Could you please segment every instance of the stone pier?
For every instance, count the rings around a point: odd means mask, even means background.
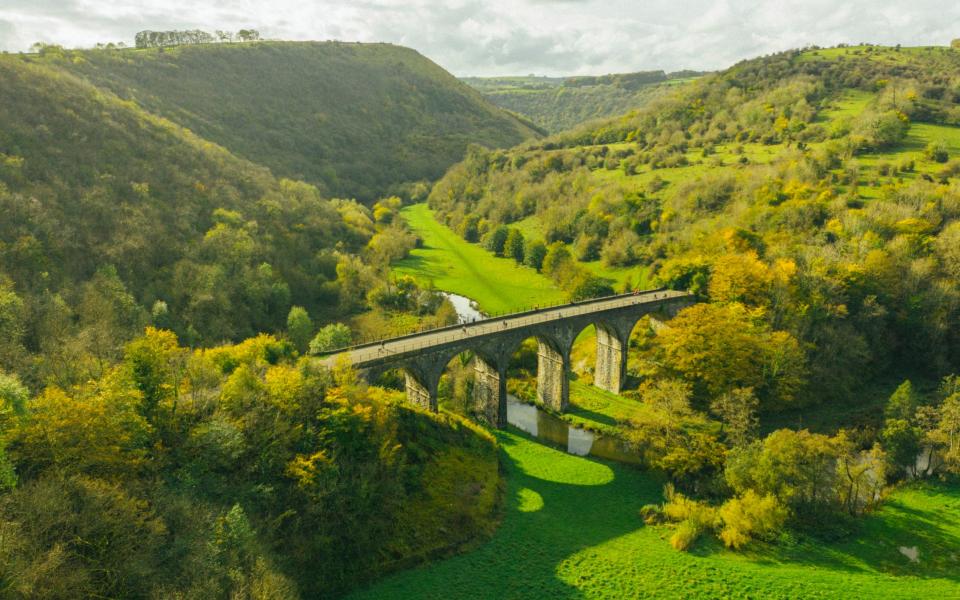
[[[639,319],[645,315],[656,316],[655,324],[667,319],[695,300],[688,292],[660,289],[577,302],[562,306],[539,309],[408,335],[345,349],[319,359],[325,367],[334,368],[345,359],[357,369],[369,373],[390,369],[402,369],[405,374],[406,393],[410,403],[432,411],[438,411],[437,393],[440,379],[450,360],[466,351],[475,355],[475,380],[473,396],[484,420],[493,426],[502,427],[506,424],[506,370],[513,352],[526,339],[533,337],[538,341],[538,370],[537,397],[546,407],[559,412],[566,410],[569,400],[570,352],[577,334],[593,324],[597,332],[596,386],[615,393],[622,391],[626,372],[627,346],[631,331]]]
[[[601,389],[617,394],[622,390],[626,374],[627,356],[627,349],[630,333],[629,329],[625,334],[617,331],[613,327],[599,323],[596,327],[596,337],[597,351],[594,378],[594,385]]]
[[[500,367],[476,354],[474,358],[475,376],[473,391],[473,398],[476,406],[480,409],[484,421],[489,425],[500,428],[505,427],[507,423],[507,384],[506,367]]]
[[[545,406],[557,412],[565,411],[569,403],[569,382],[566,374],[570,371],[569,350],[563,351],[553,347],[549,343],[538,339],[538,366],[537,399]]]
[[[438,412],[438,395],[437,395],[439,380],[435,382],[429,387],[423,384],[414,376],[410,372],[405,372],[405,386],[407,399],[410,403],[420,407],[434,412]]]

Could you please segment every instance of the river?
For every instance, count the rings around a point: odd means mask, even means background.
[[[640,464],[639,455],[626,450],[622,441],[616,438],[599,434],[573,426],[556,416],[548,413],[531,404],[525,403],[510,395],[507,404],[507,419],[508,423],[529,434],[552,445],[566,449],[568,453],[580,456],[590,456],[632,464]],[[455,308],[460,323],[474,322],[486,318],[475,301],[462,295],[446,292],[441,292]]]
[[[461,295],[447,292],[441,292],[442,295],[449,300],[454,307],[457,314],[459,323],[469,323],[485,319],[486,317],[479,309],[478,304],[471,299]]]

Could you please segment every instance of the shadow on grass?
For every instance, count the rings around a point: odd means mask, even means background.
[[[852,573],[876,572],[894,576],[945,579],[960,583],[960,487],[940,484],[920,484],[901,490],[900,494],[915,497],[918,490],[923,496],[923,507],[907,503],[896,496],[884,503],[879,510],[856,521],[856,528],[842,540],[824,541],[808,536],[794,545],[759,545],[745,553],[745,557],[756,563],[807,566]],[[711,542],[696,547],[693,554],[704,557],[723,551],[721,544]],[[917,548],[919,561],[915,563],[900,552],[900,548]]]
[[[576,553],[645,527],[638,513],[642,504],[660,500],[660,483],[653,478],[624,476],[629,467],[566,454],[562,451],[535,442],[521,431],[512,427],[506,431],[496,433],[501,449],[507,484],[504,521],[491,540],[469,553],[394,576],[371,588],[357,594],[358,598],[449,598],[572,599],[585,597],[581,591],[560,578],[558,570],[563,562]]]
[[[617,420],[611,416],[585,408],[581,405],[571,403],[570,407],[566,414],[579,417],[583,419],[593,421],[600,424],[612,426],[617,426]]]
[[[393,576],[358,594],[356,598],[493,599],[578,599],[597,593],[598,577],[605,592],[620,589],[617,579],[631,577],[609,552],[619,551],[603,545],[644,528],[637,510],[644,504],[662,501],[660,480],[623,465],[570,455],[541,443],[512,427],[496,433],[506,476],[505,517],[493,538],[468,553]],[[705,537],[687,556],[702,564],[695,566],[679,557],[666,568],[654,558],[650,565],[666,576],[676,573],[697,574],[720,582],[742,581],[771,586],[786,584],[800,572],[793,570],[777,573],[777,567],[810,567],[809,576],[840,574],[840,579],[830,578],[834,583],[860,581],[855,577],[875,573],[904,577],[897,597],[908,597],[912,578],[960,580],[957,557],[960,552],[960,487],[928,485],[920,489],[908,488],[891,499],[880,511],[861,520],[857,531],[845,540],[830,543],[807,538],[792,545],[757,545],[740,557],[730,553],[712,536]],[[918,548],[920,563],[912,563],[898,551],[901,546]],[[749,564],[772,567],[754,582]],[[603,568],[611,560],[613,571]]]

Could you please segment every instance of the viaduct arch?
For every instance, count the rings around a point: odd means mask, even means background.
[[[537,398],[546,406],[558,412],[566,411],[569,401],[570,354],[575,337],[587,326],[594,325],[597,333],[597,355],[594,380],[597,387],[616,393],[621,391],[626,372],[627,347],[633,327],[644,316],[650,314],[666,319],[694,301],[688,292],[661,289],[638,293],[624,294],[513,314],[350,347],[322,358],[323,363],[332,367],[345,358],[358,370],[372,376],[390,369],[401,369],[404,373],[407,399],[412,403],[436,412],[438,408],[437,392],[441,376],[452,358],[468,350],[474,354],[475,371],[474,398],[488,424],[498,427],[506,426],[507,369],[512,354],[524,340],[534,337],[538,344],[538,367]]]

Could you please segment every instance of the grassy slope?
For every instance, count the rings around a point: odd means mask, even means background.
[[[389,578],[376,586],[356,594],[352,598],[625,598],[629,597],[744,598],[944,598],[960,596],[956,551],[960,544],[960,518],[942,509],[960,507],[960,490],[932,486],[900,490],[877,514],[865,518],[862,535],[846,543],[817,545],[802,542],[788,548],[761,548],[745,555],[724,551],[712,540],[703,541],[689,554],[674,551],[668,544],[669,529],[644,526],[636,511],[645,503],[662,501],[659,480],[628,467],[572,456],[541,445],[513,432],[498,433],[504,452],[508,478],[508,506],[504,523],[492,540],[471,553]],[[920,564],[912,564],[899,551],[899,546],[918,546]]]
[[[468,144],[477,143],[492,147],[511,146],[535,135],[535,131],[483,99],[481,95],[414,50],[388,44],[354,44],[331,42],[264,42],[260,43],[180,47],[161,53],[155,50],[91,51],[80,54],[80,59],[64,60],[58,64],[195,132],[241,156],[270,168],[278,176],[305,180],[323,186],[329,194],[372,198],[398,183],[438,177],[451,164],[461,158]]]
[[[423,240],[423,247],[413,251],[409,257],[395,264],[394,273],[412,275],[422,283],[432,283],[436,288],[465,296],[477,301],[485,312],[514,311],[533,306],[561,302],[566,296],[550,280],[530,268],[518,265],[510,259],[496,257],[478,245],[468,243],[435,219],[425,203],[404,208],[402,214],[409,225]]]

